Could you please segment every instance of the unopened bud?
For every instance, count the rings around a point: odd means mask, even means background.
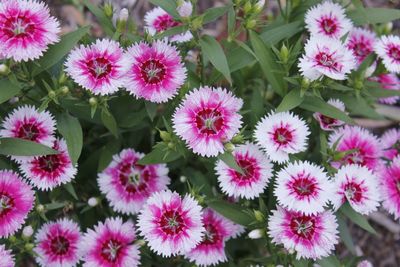
[[[169,149],[175,149],[175,143],[171,142],[169,142],[167,146],[168,146]]]
[[[147,243],[142,239],[138,239],[140,240],[136,240],[134,243],[139,246],[143,246]]]
[[[4,76],[9,74],[10,70],[8,66],[4,64],[0,64],[0,75],[4,75]]]
[[[90,107],[91,105],[92,107],[97,105],[98,102],[96,98],[95,97],[91,97],[89,100]]]
[[[33,232],[33,230],[32,226],[28,225],[29,226],[26,226],[23,228],[22,235],[24,238],[28,238],[32,236]]]
[[[310,80],[307,78],[303,78],[301,82],[301,88],[304,89],[308,89],[310,85]]]
[[[65,95],[69,93],[69,88],[67,86],[63,86],[59,89],[63,95]]]
[[[389,22],[385,24],[384,27],[383,32],[384,30],[384,34],[390,34],[393,28],[393,23],[391,22]]]
[[[262,212],[258,210],[254,210],[254,215],[257,221],[262,222],[266,221],[265,220],[265,217]]]
[[[256,27],[257,23],[257,21],[253,19],[250,20],[249,20],[245,23],[245,27],[248,29],[254,29]]]
[[[281,60],[285,63],[289,62],[288,61],[289,55],[289,51],[287,47],[286,47],[284,43],[281,48],[280,53]]]
[[[123,32],[125,31],[127,22],[129,15],[128,9],[124,8],[120,11],[117,21],[116,25],[119,32]]]
[[[13,243],[17,242],[17,238],[13,235],[9,237],[8,240],[12,243]]]
[[[191,22],[191,26],[192,30],[195,30],[193,31],[200,29],[202,27],[203,23],[203,18],[204,17],[200,16],[196,18]]]
[[[34,248],[34,244],[30,243],[26,243],[25,245],[25,249],[28,251],[30,251]]]
[[[246,3],[244,5],[243,10],[245,14],[247,14],[252,10],[252,6],[251,1],[246,1]]]
[[[238,134],[234,136],[231,140],[232,143],[235,144],[240,144],[244,142],[244,136],[242,134]]]
[[[40,204],[38,206],[37,204],[36,211],[40,213],[44,211],[45,209],[44,205]]]
[[[254,7],[254,11],[257,13],[261,12],[264,7],[265,3],[265,0],[261,0],[257,1],[257,2]]]
[[[14,104],[18,102],[19,102],[19,97],[12,97],[9,101],[10,104]]]
[[[229,142],[229,143],[224,144],[224,147],[227,152],[233,152],[235,148],[234,144],[233,144]]]
[[[332,159],[334,160],[332,161],[339,161],[345,157],[346,156],[346,152],[342,152],[344,151],[340,152],[335,152]]]
[[[364,86],[363,82],[360,80],[356,80],[354,83],[354,88],[357,90],[362,90]]]
[[[113,15],[113,5],[112,7],[111,3],[105,3],[103,8],[104,12],[105,15],[109,18],[111,18]]]
[[[67,81],[67,77],[65,73],[63,72],[62,72],[59,78],[59,84],[63,84]]]
[[[182,183],[186,183],[187,179],[187,177],[182,175],[181,177],[180,175],[180,182]]]
[[[168,142],[171,141],[171,134],[169,132],[165,131],[159,131],[160,135],[160,137],[164,142]]]
[[[96,197],[92,197],[88,199],[88,204],[90,207],[94,207],[98,205],[99,202],[97,198]]]
[[[50,90],[48,93],[49,98],[54,99],[56,96],[56,92],[54,90]]]
[[[177,11],[181,17],[186,18],[191,16],[193,11],[193,6],[191,2],[189,1],[184,1],[180,0],[182,1],[178,1],[178,4]]]
[[[248,233],[248,237],[251,239],[259,239],[263,237],[264,235],[264,230],[260,229],[255,229]]]

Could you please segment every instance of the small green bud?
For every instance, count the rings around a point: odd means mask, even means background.
[[[56,92],[54,90],[50,90],[48,93],[48,95],[50,99],[54,99],[56,96]]]
[[[40,204],[38,206],[37,204],[36,211],[40,213],[44,212],[45,208],[44,205]]]
[[[13,243],[17,242],[17,238],[13,235],[9,237],[8,240],[12,243]]]
[[[356,80],[354,83],[354,88],[357,90],[362,90],[364,86],[363,82],[360,80]]]
[[[187,179],[187,177],[182,175],[181,177],[180,175],[180,182],[182,183],[186,183]]]
[[[257,1],[253,8],[254,8],[254,13],[258,14],[259,13],[263,10],[265,4],[265,0],[261,0]]]
[[[33,247],[34,249],[34,244],[30,243],[26,243],[25,245],[25,249],[28,251],[32,251]]]
[[[286,48],[285,44],[283,44],[280,50],[280,56],[281,60],[285,63],[287,63],[289,58],[289,51],[287,47]]]
[[[231,141],[233,144],[240,144],[244,142],[244,136],[240,134],[238,134],[234,136]]]
[[[389,22],[385,24],[383,29],[383,33],[387,35],[391,33],[393,28],[393,23],[391,22]]]
[[[262,222],[266,221],[265,220],[265,217],[263,213],[262,212],[258,210],[254,210],[254,215],[257,221]]]
[[[95,107],[93,106],[97,106],[98,102],[96,98],[95,97],[91,97],[89,100],[89,102],[90,106]]]
[[[170,142],[171,140],[171,134],[169,132],[165,131],[159,131],[161,139],[165,142]]]
[[[233,144],[229,142],[229,143],[224,144],[224,147],[227,152],[233,152],[235,148],[234,144]]]
[[[67,86],[63,86],[59,89],[62,94],[65,95],[69,93],[69,88]]]
[[[10,71],[9,67],[5,64],[0,64],[0,75],[6,76],[7,75],[11,72]]]
[[[244,14],[246,14],[250,13],[250,12],[252,9],[252,5],[250,1],[246,1],[246,2],[243,7]]]
[[[105,3],[103,8],[104,12],[104,13],[108,18],[112,18],[113,14],[113,7],[111,3]]]
[[[195,31],[201,28],[203,24],[203,17],[201,16],[197,17],[191,22],[191,29]]]
[[[65,73],[66,72],[62,72],[60,75],[59,80],[59,84],[63,84],[67,81],[67,77]]]
[[[126,8],[122,8],[120,12],[117,21],[116,25],[117,29],[117,31],[121,33],[125,31],[129,14],[128,10]]]
[[[257,21],[253,19],[246,21],[245,26],[246,29],[254,29],[256,27],[257,23]]]
[[[169,142],[167,146],[168,146],[169,149],[175,149],[175,143],[171,142]]]
[[[346,156],[346,152],[334,152],[333,157],[332,156],[333,161],[339,161],[345,157]]]

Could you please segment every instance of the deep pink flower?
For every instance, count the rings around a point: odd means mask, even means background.
[[[313,114],[314,118],[319,122],[321,129],[325,130],[326,131],[333,131],[336,127],[341,126],[346,123],[340,120],[335,118],[329,117],[318,112],[317,112]],[[343,102],[337,99],[330,99],[329,98],[328,103],[329,104],[344,112],[345,110],[345,106]]]
[[[381,189],[382,196],[383,200],[383,206],[389,213],[393,214],[396,219],[400,219],[400,157],[396,157],[392,162],[390,166],[383,168],[380,173]]]
[[[100,221],[94,228],[94,230],[88,229],[86,234],[85,234],[79,247],[83,255],[84,262],[83,267],[135,267],[139,265],[140,257],[140,253],[138,245],[132,243],[136,240],[135,228],[134,225],[131,221],[123,222],[122,218],[116,217],[118,218],[107,218],[104,223]]]
[[[35,199],[34,192],[30,186],[23,181],[21,179],[18,175],[11,171],[1,170],[0,173],[0,237],[7,237],[12,234],[13,234],[23,225],[28,214],[32,208]]]
[[[175,96],[180,88],[184,84],[186,77],[186,71],[178,51],[175,46],[170,45],[164,41],[156,41],[150,45],[142,42],[134,45],[128,48],[125,56],[129,66],[125,79],[125,88],[137,98],[143,98],[149,101],[158,103],[165,102]]]
[[[390,35],[388,36],[382,36],[377,42],[375,46],[375,51],[377,55],[381,58],[383,63],[388,71],[394,73],[400,73],[400,37],[398,36]]]
[[[173,116],[173,126],[177,135],[180,136],[195,153],[207,157],[216,156],[220,153],[224,153],[224,143],[232,139],[233,136],[238,133],[241,126],[241,116],[239,111],[243,104],[243,100],[233,96],[232,92],[221,88],[201,87],[190,92],[176,110]]]
[[[11,58],[16,61],[26,61],[39,58],[47,49],[49,45],[58,42],[59,39],[58,34],[60,31],[59,23],[54,17],[50,16],[49,10],[45,3],[34,0],[3,0],[0,4],[0,54],[7,58]]]
[[[14,257],[11,253],[11,251],[6,249],[5,245],[0,245],[0,266],[3,267],[15,267],[15,264]]]
[[[383,153],[383,157],[389,160],[392,160],[399,155],[400,147],[400,130],[398,129],[393,128],[386,131],[381,137],[381,142]]]
[[[400,80],[395,73],[388,73],[386,74],[381,74],[376,77],[373,77],[369,78],[373,81],[375,81],[379,82],[382,88],[388,90],[400,90]],[[389,96],[391,97],[380,98],[379,101],[381,103],[392,105],[396,104],[397,102],[400,98],[400,96]]]
[[[164,257],[186,253],[193,249],[196,245],[200,243],[204,234],[204,228],[202,222],[202,212],[198,202],[194,200],[191,196],[187,195],[182,199],[178,193],[169,191],[161,191],[153,194],[146,203],[138,217],[138,227],[141,234],[147,242],[151,250]]]
[[[118,154],[113,156],[113,160],[107,168],[103,172],[98,175],[98,181],[100,189],[110,203],[114,210],[127,214],[135,214],[139,212],[149,197],[155,192],[165,190],[170,182],[170,178],[168,176],[168,169],[166,164],[142,165],[137,164],[138,160],[145,156],[144,154],[136,152],[132,149],[124,149]]]
[[[318,214],[308,216],[298,212],[292,212],[284,209],[278,206],[276,210],[272,211],[272,215],[270,215],[268,225],[268,233],[274,243],[283,245],[288,250],[294,249],[297,252],[296,259],[305,258],[317,259],[328,256],[334,250],[334,246],[338,243],[338,234],[336,218],[332,212],[328,210]]]
[[[346,45],[353,53],[353,54],[357,60],[358,65],[362,63],[365,58],[373,52],[376,39],[376,34],[373,32],[369,30],[361,28],[353,28],[350,32],[350,33],[346,41]]]
[[[69,219],[64,218],[53,222],[46,223],[40,228],[35,236],[36,248],[35,246],[34,251],[37,255],[36,260],[41,267],[65,267],[69,266],[71,267],[76,266],[82,255],[78,247],[81,237],[81,233],[78,224]]]

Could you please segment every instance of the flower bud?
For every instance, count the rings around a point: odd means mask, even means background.
[[[99,202],[97,198],[96,197],[92,197],[88,199],[88,204],[90,207],[94,207],[98,205]]]
[[[389,22],[385,24],[383,30],[384,34],[390,34],[393,28],[393,23],[391,22]]]
[[[282,61],[282,62],[287,63],[288,61],[289,55],[289,51],[287,47],[286,48],[285,44],[283,44],[280,51],[280,57]]]
[[[45,208],[44,205],[40,204],[38,206],[37,204],[36,211],[40,213],[44,212]]]
[[[164,142],[168,142],[171,141],[171,134],[169,132],[165,131],[159,131],[160,135],[160,137]]]
[[[0,75],[4,75],[5,76],[9,74],[10,72],[10,70],[8,66],[4,64],[0,64]]]
[[[238,134],[234,136],[231,140],[232,143],[235,144],[240,144],[244,142],[244,136],[242,134]]]
[[[252,6],[251,1],[246,1],[246,3],[244,5],[243,10],[245,14],[247,14],[252,10]]]
[[[260,13],[263,9],[265,4],[265,0],[260,0],[254,5],[254,9],[255,13]]]
[[[197,30],[201,28],[203,24],[203,18],[204,17],[200,16],[196,18],[191,22],[191,26],[192,30],[196,31]]]
[[[265,217],[263,213],[262,212],[258,210],[254,210],[254,215],[257,221],[262,222],[266,221],[265,220]]]
[[[54,99],[56,96],[56,92],[54,90],[50,90],[48,93],[48,95],[50,99]]]
[[[69,88],[67,86],[63,86],[59,89],[63,95],[65,95],[69,93]]]
[[[254,29],[256,27],[257,23],[257,21],[253,19],[249,20],[245,23],[245,28],[248,29]]]
[[[177,11],[181,17],[185,18],[190,17],[193,11],[193,7],[191,2],[189,1],[184,1],[180,0],[182,1],[178,1],[178,4]]]
[[[248,237],[251,239],[259,239],[263,237],[264,235],[264,230],[262,229],[257,229],[253,230],[248,233]]]
[[[235,148],[235,146],[231,143],[230,142],[225,144],[224,143],[224,147],[227,152],[233,152]]]
[[[139,246],[144,246],[146,243],[143,239],[139,239],[134,242],[134,243]]]
[[[169,142],[167,146],[168,146],[168,148],[173,150],[174,148],[175,150],[175,143],[171,142]]]
[[[32,251],[33,247],[34,249],[34,244],[30,243],[26,243],[25,245],[25,249],[28,251]]]
[[[24,227],[22,232],[22,236],[25,238],[29,238],[31,237],[33,233],[33,229],[31,225],[28,225]]]
[[[128,9],[124,8],[120,11],[117,21],[116,25],[118,33],[119,32],[124,32],[126,28],[127,21],[129,16],[129,12]]]
[[[105,15],[109,18],[111,18],[113,15],[113,7],[111,3],[105,3],[103,8],[104,12]]]
[[[58,82],[59,80],[59,84],[63,84],[67,81],[67,77],[65,73],[66,72],[62,72],[60,75]]]
[[[90,107],[91,106],[93,107],[96,106],[98,102],[96,98],[95,97],[91,97],[89,100]]]
[[[182,183],[186,183],[187,179],[187,177],[182,175],[181,177],[180,175],[180,182]]]
[[[13,97],[8,101],[10,104],[14,104],[18,102],[19,101],[19,97]]]
[[[17,242],[17,238],[13,235],[9,237],[8,240],[12,243],[13,243]]]

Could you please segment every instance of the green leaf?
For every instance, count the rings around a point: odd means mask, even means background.
[[[282,40],[289,38],[302,31],[302,21],[296,21],[294,22],[278,26],[272,28],[267,30],[260,34],[260,38],[262,39],[264,43],[271,45],[275,45],[276,44]]]
[[[113,155],[119,152],[120,148],[121,145],[119,140],[113,140],[101,148],[100,157],[98,162],[98,166],[97,171],[100,172],[104,170],[109,164],[112,160]]]
[[[155,103],[150,102],[146,101],[145,104],[146,111],[151,121],[153,121],[157,113],[157,111],[158,105]]]
[[[45,54],[45,55],[36,61],[39,67],[34,67],[32,73],[33,77],[43,71],[48,69],[60,61],[65,55],[69,53],[82,37],[88,33],[90,26],[86,26],[81,28],[80,28],[75,31],[68,33],[62,36],[60,42],[56,44],[51,46]]]
[[[243,175],[244,175],[244,173],[240,166],[237,163],[233,155],[229,152],[225,152],[224,154],[221,154],[217,157],[221,160],[227,165],[231,168],[232,168],[236,171]]]
[[[45,204],[45,209],[48,210],[54,210],[62,208],[66,205],[65,204],[64,202],[51,202],[53,203]]]
[[[279,66],[277,65],[276,60],[271,49],[267,47],[256,33],[250,30],[250,40],[254,50],[263,72],[268,81],[271,85],[273,90],[277,93],[282,96],[284,91],[283,76],[279,74],[280,70]]]
[[[9,80],[5,79],[1,80],[0,81],[0,104],[3,103],[7,101],[16,95],[21,91],[21,88],[17,85]]]
[[[302,103],[304,99],[300,96],[300,90],[293,89],[283,98],[281,103],[279,105],[276,110],[276,112],[281,112],[288,111],[298,106]]]
[[[340,213],[344,215],[348,218],[353,222],[365,230],[373,234],[376,234],[376,232],[372,226],[370,225],[368,221],[365,217],[358,213],[347,203],[347,202],[343,204],[339,210]]]
[[[83,142],[83,134],[81,126],[79,120],[76,118],[71,116],[69,113],[66,112],[57,117],[57,127],[60,134],[65,138],[67,145],[69,154],[73,163],[76,164],[78,160],[81,153]]]
[[[318,264],[324,267],[341,267],[340,261],[338,259],[335,255],[330,255],[330,256],[317,260]]]
[[[206,35],[200,39],[200,44],[202,51],[204,54],[210,61],[215,68],[224,75],[224,77],[230,82],[228,83],[232,83],[232,81],[228,64],[224,51],[219,43],[213,37]]]
[[[225,14],[232,6],[231,4],[228,4],[220,7],[216,7],[207,9],[205,13],[203,15],[203,24],[206,24],[214,21]]]
[[[381,88],[369,88],[368,87],[367,92],[374,97],[381,98],[389,97],[394,96],[400,96],[400,91],[398,90],[392,90]]]
[[[337,217],[338,226],[339,234],[341,238],[341,239],[347,248],[351,253],[355,255],[356,253],[356,251],[354,243],[349,229],[346,223],[346,222],[340,214]]]
[[[180,16],[177,11],[177,6],[176,1],[172,0],[150,0],[151,3],[162,8],[163,9],[168,13],[175,19],[179,19],[180,17]]]
[[[375,110],[364,98],[351,96],[350,95],[346,95],[346,96],[339,97],[345,104],[352,114],[373,119],[383,119],[383,116],[382,116],[375,111]]]
[[[110,18],[107,17],[102,9],[97,6],[93,4],[88,0],[84,0],[83,2],[85,6],[89,9],[91,13],[93,13],[96,18],[104,31],[105,31],[108,36],[113,36],[114,32],[115,34],[115,29]]]
[[[156,144],[151,152],[147,154],[141,159],[137,162],[138,164],[145,165],[164,163],[170,162],[176,160],[182,156],[177,152],[168,148],[165,143],[161,142],[161,143]]]
[[[148,113],[147,110],[139,110],[141,111],[129,113],[121,119],[118,124],[121,127],[126,128],[130,128],[135,126],[142,122],[143,122],[144,119],[148,117]]]
[[[294,260],[293,263],[294,267],[308,267],[310,262],[309,260],[303,259],[296,260],[298,259]]]
[[[353,123],[353,120],[344,112],[329,104],[317,97],[313,96],[306,96],[303,102],[300,106],[301,108],[314,112],[319,112],[324,115],[333,118],[338,119],[351,124]]]
[[[104,109],[103,109],[101,113],[101,119],[105,127],[116,137],[118,137],[118,129],[116,121],[113,115],[108,111]]]
[[[231,220],[236,223],[244,226],[248,226],[250,224],[254,221],[252,217],[244,211],[244,209],[239,205],[216,199],[212,199],[214,200],[206,200],[206,204],[213,209],[223,216]]]
[[[68,184],[64,184],[63,186],[68,193],[76,200],[78,200],[78,197],[74,188],[72,184],[73,183],[66,183]]]
[[[188,31],[188,27],[185,25],[181,25],[179,26],[173,27],[160,33],[155,36],[156,39],[162,39],[169,36],[174,35],[180,34],[185,32]]]
[[[46,146],[32,141],[16,138],[0,138],[0,154],[3,155],[26,156],[38,156],[43,155],[58,154],[58,151]]]
[[[400,10],[398,9],[386,8],[365,8],[363,9],[356,9],[348,12],[348,15],[351,20],[357,25],[372,24],[387,23],[395,20],[400,19]]]

